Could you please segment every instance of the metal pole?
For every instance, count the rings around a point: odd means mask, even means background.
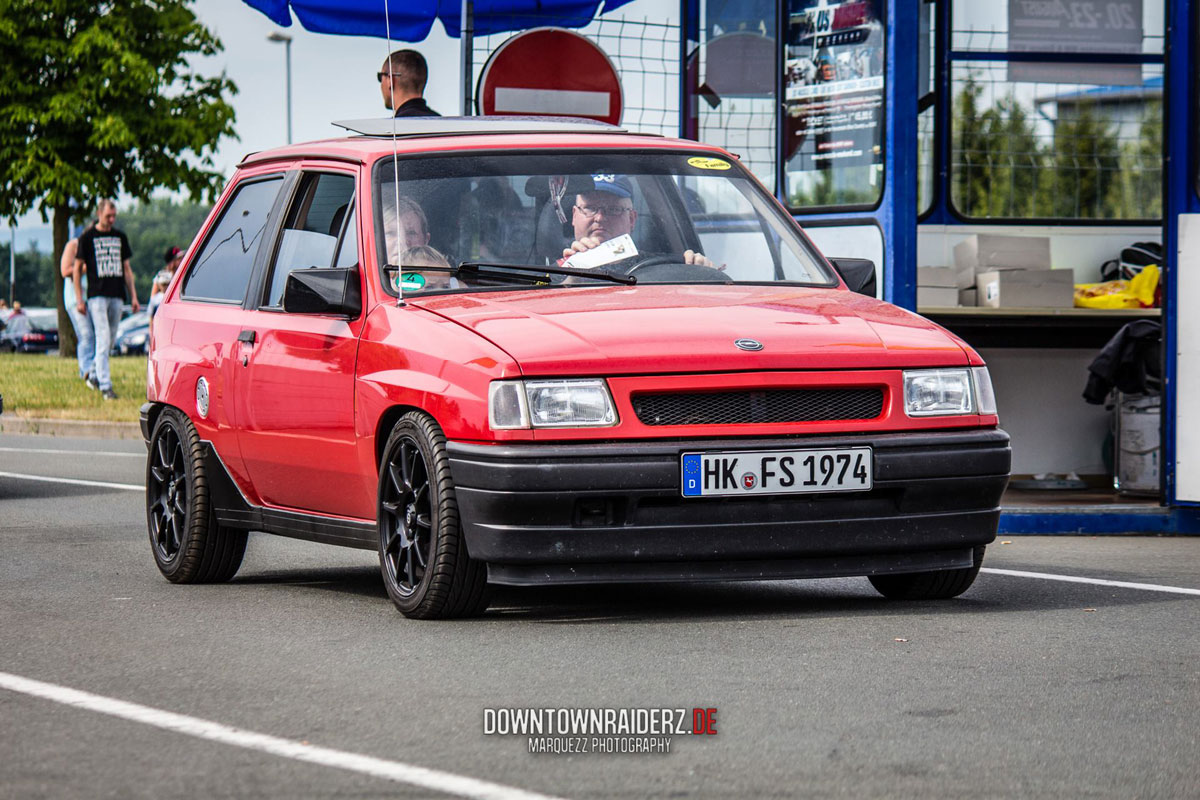
[[[13,307],[14,297],[15,275],[15,234],[16,230],[15,226],[10,226],[10,268],[9,281],[10,285],[9,302],[9,307]]]
[[[292,41],[291,36],[276,31],[268,35],[267,40],[273,42],[281,42],[285,44],[286,91],[287,125],[287,141],[290,145],[293,139],[292,130],[292,85],[290,49]]]
[[[460,14],[460,27],[461,51],[460,68],[462,83],[462,116],[472,116],[473,110],[473,0],[462,0]]]
[[[287,141],[290,145],[293,141],[292,116],[292,79],[291,56],[290,51],[292,40],[289,38],[285,43],[286,75],[287,107]]]

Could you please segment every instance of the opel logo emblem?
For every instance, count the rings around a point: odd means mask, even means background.
[[[735,346],[746,351],[759,351],[763,349],[763,344],[756,340],[749,338],[741,338],[734,341]]]

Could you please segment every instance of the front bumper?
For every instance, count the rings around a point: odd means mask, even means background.
[[[490,581],[516,585],[642,581],[721,580],[860,575],[970,567],[973,548],[995,539],[1001,497],[1008,480],[1011,457],[1009,438],[1002,430],[979,430],[823,437],[552,445],[484,445],[447,443],[466,545],[472,557],[488,563]],[[841,447],[867,445],[873,447],[873,490],[859,493],[700,498],[681,497],[680,454],[695,451]]]

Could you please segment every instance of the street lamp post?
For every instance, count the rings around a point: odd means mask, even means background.
[[[292,144],[292,85],[290,49],[292,41],[291,36],[278,32],[273,32],[266,38],[272,42],[282,42],[285,46],[286,76],[287,129],[287,143]]]

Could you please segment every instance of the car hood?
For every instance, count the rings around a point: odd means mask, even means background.
[[[855,369],[966,365],[970,351],[954,336],[920,316],[891,305],[843,290],[753,285],[646,285],[582,287],[410,297],[404,300],[468,328],[509,353],[527,375],[637,374],[812,369]],[[761,350],[747,352],[734,344],[739,339],[752,339],[762,344]]]

